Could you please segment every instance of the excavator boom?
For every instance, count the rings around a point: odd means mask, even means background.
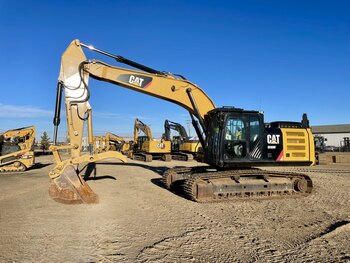
[[[164,125],[165,134],[164,134],[166,139],[169,140],[171,139],[170,133],[171,134],[170,130],[174,130],[177,131],[182,140],[186,140],[185,141],[189,140],[189,138],[185,129],[181,124],[177,123],[167,120],[165,120]]]
[[[116,84],[127,88],[172,102],[186,109],[200,120],[204,120],[204,115],[209,111],[216,108],[212,100],[208,97],[206,93],[196,85],[187,80],[182,76],[158,71],[119,56],[110,54],[88,45],[81,43],[77,40],[74,40],[68,48],[74,50],[78,53],[82,52],[80,47],[85,47],[113,58],[120,62],[142,70],[140,71],[112,66],[98,60],[80,61],[85,67],[85,71],[90,74],[91,77]]]
[[[136,118],[134,124],[134,142],[136,142],[138,141],[139,131],[142,131],[148,139],[149,140],[153,140],[152,134],[151,130],[148,125],[145,124],[140,120]]]

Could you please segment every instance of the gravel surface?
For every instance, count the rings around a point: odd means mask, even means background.
[[[13,174],[0,174],[0,262],[7,262],[350,262],[350,165],[329,165],[308,168],[306,173],[311,176],[314,183],[314,191],[309,197],[299,198],[199,204],[188,200],[163,188],[161,181],[161,175],[167,167],[200,165],[194,162],[173,161],[169,163],[158,161],[147,163],[132,161],[126,164],[111,161],[98,164],[96,177],[87,182],[99,196],[100,202],[94,205],[64,205],[51,200],[48,195],[49,178],[48,173],[53,166],[52,156],[42,156],[37,158],[38,166],[26,172]]]

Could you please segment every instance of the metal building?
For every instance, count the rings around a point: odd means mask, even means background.
[[[313,126],[311,127],[313,135],[319,135],[323,136],[327,139],[326,144],[326,146],[330,146],[339,147],[343,146],[344,138],[349,138],[350,136],[350,124],[340,124],[338,125],[331,125]]]

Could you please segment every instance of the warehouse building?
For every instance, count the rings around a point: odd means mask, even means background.
[[[323,136],[327,139],[326,144],[326,146],[342,147],[344,143],[344,138],[350,138],[350,124],[340,124],[338,125],[331,125],[313,126],[311,127],[313,135],[318,135]]]

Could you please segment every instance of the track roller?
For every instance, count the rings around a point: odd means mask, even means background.
[[[163,161],[170,162],[172,160],[172,156],[169,154],[162,154],[161,158]]]

